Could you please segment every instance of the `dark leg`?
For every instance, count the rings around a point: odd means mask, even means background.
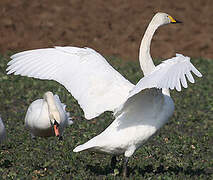
[[[115,155],[113,155],[111,159],[111,166],[112,170],[114,170],[116,166],[117,160]]]
[[[123,164],[123,177],[127,177],[127,166],[129,158],[128,157],[124,157]]]

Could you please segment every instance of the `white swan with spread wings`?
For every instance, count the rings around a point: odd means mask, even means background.
[[[44,79],[54,80],[65,86],[70,93],[75,97],[83,110],[86,118],[89,119],[96,117],[105,111],[114,111],[115,120],[102,133],[82,145],[75,147],[74,152],[82,151],[87,149],[109,153],[115,155],[124,154],[125,158],[124,163],[124,177],[126,174],[126,170],[128,159],[139,147],[161,127],[165,124],[172,115],[174,110],[174,104],[169,92],[169,89],[173,90],[174,88],[181,92],[181,85],[187,89],[187,78],[190,82],[195,83],[191,72],[200,77],[203,75],[190,63],[190,58],[179,54],[172,58],[165,61],[159,65],[155,66],[150,54],[150,46],[152,37],[157,28],[165,24],[176,23],[180,22],[165,13],[157,13],[153,18],[148,27],[141,42],[139,58],[141,68],[145,76],[135,85],[128,81],[107,62],[105,58],[95,51],[89,48],[65,47],[60,47],[32,50],[19,53],[12,56],[12,60],[8,63],[9,67],[7,68],[8,74],[12,74]]]

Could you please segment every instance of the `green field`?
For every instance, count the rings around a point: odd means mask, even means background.
[[[123,179],[118,174],[121,169],[121,163],[118,163],[117,168],[112,172],[110,165],[111,156],[89,152],[73,153],[72,151],[77,145],[85,142],[104,130],[113,120],[112,114],[108,112],[90,121],[84,119],[83,113],[76,101],[67,91],[64,87],[53,81],[45,81],[24,77],[11,75],[9,76],[5,74],[6,65],[9,60],[8,56],[0,56],[0,113],[7,129],[7,140],[0,147],[0,179]],[[180,92],[172,91],[172,95],[175,103],[175,111],[173,116],[165,126],[142,147],[138,150],[130,160],[128,166],[130,180],[131,179],[213,179],[213,91],[213,60],[195,59],[190,60],[203,75],[203,78],[195,78],[196,82]],[[32,140],[29,133],[24,127],[24,119],[27,108],[31,102],[36,99],[41,98],[46,91],[51,91],[59,95],[62,101],[68,105],[67,108],[73,118],[74,124],[66,128],[64,134],[64,140],[60,141],[55,137]],[[135,83],[142,77],[138,62],[124,62],[115,58],[110,58],[109,62],[120,72],[132,82]]]

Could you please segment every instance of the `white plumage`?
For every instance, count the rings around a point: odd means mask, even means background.
[[[150,137],[162,126],[166,123],[173,113],[174,109],[174,104],[168,89],[176,89],[181,92],[181,85],[187,89],[187,78],[190,82],[194,82],[191,71],[200,78],[202,75],[191,63],[189,57],[178,54],[173,58],[167,60],[155,67],[150,54],[150,46],[152,37],[157,28],[163,25],[171,23],[179,23],[166,13],[157,13],[153,18],[148,27],[141,42],[139,58],[140,64],[145,76],[135,86],[127,80],[107,63],[103,56],[91,49],[87,48],[65,47],[59,47],[27,51],[13,55],[12,60],[8,63],[9,67],[7,68],[8,74],[14,73],[16,75],[28,76],[37,78],[54,80],[65,86],[77,100],[84,112],[87,119],[93,118],[105,111],[113,111],[116,119],[100,134],[82,145],[75,148],[73,152],[78,152],[87,149],[104,152],[116,155],[123,154],[128,158]]]
[[[58,124],[59,129],[58,129],[60,137],[61,136],[62,136],[64,129],[67,125],[71,125],[73,123],[71,119],[68,112],[66,112],[66,105],[62,103],[61,102],[57,94],[53,96],[52,92],[46,92],[43,99],[38,99],[32,102],[28,108],[25,118],[25,124],[26,128],[30,131],[31,135],[33,138],[37,136],[42,137],[47,137],[56,135],[53,127],[56,121]]]
[[[184,88],[188,87],[187,83],[186,78],[192,83],[194,83],[195,82],[193,77],[191,73],[192,72],[199,77],[202,77],[201,73],[196,69],[190,61],[190,58],[184,56],[180,54],[176,54],[176,57],[163,61],[160,65],[156,66],[150,74],[144,77],[139,81],[134,89],[130,92],[129,97],[130,97],[139,92],[145,89],[149,88],[153,88],[153,87],[161,89],[166,88],[164,89],[169,89],[173,90],[174,88],[178,91],[181,91],[181,83]]]
[[[105,59],[105,58],[92,49],[88,48],[66,47],[56,47],[54,48],[40,49],[23,52],[16,54],[11,57],[13,60],[8,63],[9,66],[7,70],[9,75],[14,72],[15,75],[19,75],[44,79],[55,80],[65,86],[68,91],[75,97],[83,110],[87,119],[91,119],[106,111],[112,111],[124,101],[129,92],[134,86],[119,73],[113,69]]]

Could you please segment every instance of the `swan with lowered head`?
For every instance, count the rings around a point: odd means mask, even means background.
[[[148,27],[141,42],[139,58],[141,68],[145,76],[135,85],[130,82],[119,73],[107,62],[105,58],[95,51],[89,48],[65,47],[59,47],[25,51],[12,56],[7,68],[8,74],[12,74],[38,78],[43,79],[55,80],[65,86],[68,90],[77,100],[84,112],[86,118],[89,119],[96,117],[105,111],[113,111],[115,119],[103,132],[82,145],[77,146],[73,151],[77,152],[85,150],[90,150],[108,153],[114,155],[125,154],[124,163],[123,175],[126,176],[128,158],[132,156],[137,149],[147,140],[161,127],[165,124],[172,115],[174,110],[174,104],[168,89],[176,89],[181,92],[181,85],[187,89],[187,83],[186,78],[193,83],[194,81],[191,71],[201,78],[201,73],[191,64],[190,58],[179,54],[172,58],[167,60],[155,67],[150,54],[150,46],[152,37],[157,28],[165,24],[176,23],[180,22],[165,13],[157,13],[153,18]],[[113,156],[112,160],[115,161],[115,157]]]
[[[6,137],[6,132],[4,124],[1,118],[1,115],[0,117],[0,144],[3,142]]]
[[[65,127],[73,123],[71,119],[70,117],[69,119],[69,113],[65,111],[66,105],[62,103],[61,102],[58,96],[59,95],[53,95],[53,93],[48,91],[44,94],[43,99],[38,99],[32,102],[28,108],[25,118],[25,124],[26,128],[30,131],[32,138],[35,138],[36,136],[43,137],[56,136],[60,138],[61,138]]]

